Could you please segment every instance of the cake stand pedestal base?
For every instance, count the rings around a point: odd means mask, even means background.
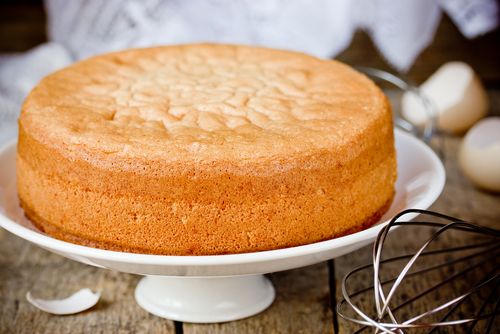
[[[271,305],[275,297],[275,290],[270,281],[262,275],[251,275],[249,276],[217,277],[184,277],[150,276],[142,278],[135,290],[135,298],[139,305],[147,311],[157,316],[173,320],[194,323],[216,323],[236,320],[252,316],[264,310]]]

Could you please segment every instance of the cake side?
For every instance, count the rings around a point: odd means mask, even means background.
[[[158,254],[197,255],[236,253],[281,248],[325,240],[353,231],[376,221],[387,208],[393,197],[396,163],[392,143],[392,127],[381,122],[373,126],[378,129],[386,127],[386,131],[369,131],[363,141],[372,143],[363,154],[345,164],[330,162],[314,169],[289,169],[270,175],[264,174],[259,177],[254,172],[249,175],[218,173],[209,178],[163,178],[98,169],[84,161],[69,160],[58,152],[35,141],[21,129],[18,159],[18,187],[21,201],[29,217],[47,232],[61,239],[95,246],[118,250]],[[77,174],[79,179],[68,177],[73,173]],[[329,154],[332,160],[336,154]],[[312,158],[306,155],[303,160]]]
[[[173,243],[170,247],[164,247],[153,249],[144,244],[134,247],[127,243],[117,243],[116,240],[107,240],[96,238],[89,238],[84,236],[72,234],[60,228],[40,217],[34,212],[21,200],[20,205],[24,209],[26,217],[33,223],[36,228],[58,239],[72,243],[79,244],[85,246],[116,251],[138,253],[166,255],[219,255],[270,250],[288,247],[298,246],[344,236],[350,234],[355,233],[370,227],[380,220],[384,213],[389,209],[392,198],[377,211],[372,216],[368,217],[361,223],[356,224],[332,236],[328,236],[323,239],[303,239],[297,242],[293,239],[271,244],[263,243],[256,247],[239,247],[235,244],[225,245],[218,245],[216,250],[212,249],[207,250],[206,247],[199,247],[197,241],[192,241],[190,246],[186,247],[185,243]]]

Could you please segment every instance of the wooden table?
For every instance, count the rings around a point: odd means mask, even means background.
[[[268,310],[252,318],[223,324],[197,325],[170,321],[150,315],[136,304],[132,293],[140,277],[87,266],[45,251],[0,229],[0,333],[334,333],[351,333],[358,327],[339,319],[332,310],[341,296],[340,282],[346,272],[359,265],[370,261],[371,250],[369,246],[335,260],[299,269],[269,275],[277,290],[276,300]],[[436,42],[420,58],[408,76],[419,83],[446,60],[463,59],[474,65],[487,84],[492,104],[491,114],[500,115],[500,68],[496,65],[500,57],[500,33],[491,34],[478,41],[465,43],[463,39],[447,19],[440,27]],[[500,228],[500,196],[476,190],[463,176],[457,166],[457,150],[462,138],[451,136],[441,136],[432,143],[443,160],[447,173],[447,183],[442,195],[431,209],[489,226]],[[83,287],[102,291],[102,298],[95,308],[83,313],[69,316],[53,316],[37,310],[26,301],[25,294],[30,291],[37,296],[49,298],[66,296]],[[364,34],[356,34],[353,47],[338,57],[348,63],[385,67]],[[399,230],[394,232],[386,247],[388,253],[398,253],[423,242],[428,235],[415,229],[411,232]],[[18,50],[25,47],[5,46],[11,40],[8,29],[38,41],[40,34],[19,29],[19,21],[10,25],[8,21],[3,21],[4,34],[0,35],[0,50]],[[43,26],[43,16],[32,8],[20,13],[38,20],[25,25]]]
[[[332,309],[341,295],[340,281],[346,272],[357,266],[370,261],[371,247],[369,246],[335,260],[295,270],[271,274],[271,278],[277,290],[277,298],[273,305],[263,313],[251,318],[229,323],[210,325],[199,325],[177,323],[150,315],[136,304],[133,295],[138,276],[100,269],[81,264],[43,250],[5,231],[0,229],[0,333],[193,333],[333,333],[350,333],[357,327],[344,321],[339,321]],[[457,166],[457,154],[460,138],[445,136],[435,141],[442,144],[440,149],[447,173],[447,184],[441,197],[432,208],[435,210],[490,226],[500,227],[500,196],[478,191],[463,177]],[[66,296],[83,287],[102,291],[102,299],[95,308],[81,314],[61,317],[46,314],[32,307],[25,299],[26,292],[31,290],[34,295],[49,298]],[[397,253],[423,242],[428,235],[420,235],[416,230],[410,238],[399,230],[394,232],[387,246],[388,251]],[[500,91],[494,90],[491,95],[498,115],[500,110]]]

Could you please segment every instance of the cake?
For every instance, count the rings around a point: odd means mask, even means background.
[[[396,163],[390,105],[381,90],[370,80],[347,65],[294,52],[244,46],[200,44],[136,49],[101,55],[80,62],[45,77],[33,90],[24,102],[19,122],[19,138],[17,152],[17,181],[20,203],[26,215],[36,227],[55,238],[83,245],[125,252],[174,255],[210,255],[261,251],[314,243],[361,230],[375,223],[389,207],[395,193]]]

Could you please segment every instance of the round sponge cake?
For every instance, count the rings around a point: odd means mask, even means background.
[[[78,63],[45,77],[25,100],[20,118],[17,163],[17,179],[19,198],[27,216],[38,228],[59,239],[94,247],[133,252],[179,255],[199,255],[249,252],[295,246],[329,239],[359,230],[375,223],[388,208],[394,195],[396,164],[391,113],[386,97],[369,79],[346,65],[292,52],[253,47],[202,44],[130,50],[98,56]]]

